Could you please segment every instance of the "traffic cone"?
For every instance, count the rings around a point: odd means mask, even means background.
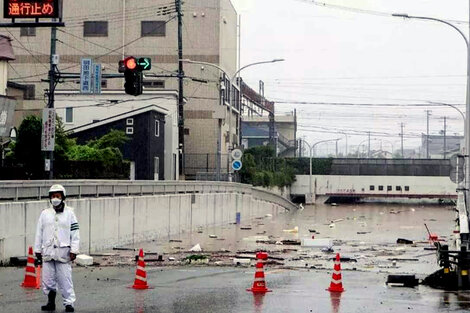
[[[139,254],[134,284],[132,287],[134,289],[148,289],[149,287],[147,283],[147,278],[145,269],[144,254],[143,249],[140,249]]]
[[[264,268],[264,261],[268,258],[268,254],[266,253],[260,252],[256,254],[256,256],[257,260],[255,276],[253,285],[251,289],[247,289],[247,291],[250,291],[254,293],[262,293],[271,292],[271,290],[267,289],[265,281],[264,271],[263,266]]]
[[[331,292],[341,292],[346,291],[343,289],[342,282],[341,270],[340,259],[340,255],[341,254],[337,253],[334,265],[334,269],[330,286],[327,290]]]
[[[23,283],[20,285],[25,288],[38,288],[38,285],[36,272],[34,262],[33,250],[31,246],[30,245],[29,249],[27,261],[27,265],[25,271],[25,277]]]

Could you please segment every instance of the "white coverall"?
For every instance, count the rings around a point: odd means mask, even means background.
[[[41,253],[43,258],[42,287],[45,294],[48,295],[50,290],[57,290],[58,286],[64,301],[64,305],[73,305],[76,299],[73,287],[72,276],[72,270],[70,257],[70,253],[79,254],[79,226],[75,215],[73,209],[65,205],[63,212],[57,212],[52,208],[48,208],[43,210],[38,221],[34,249],[34,253]]]

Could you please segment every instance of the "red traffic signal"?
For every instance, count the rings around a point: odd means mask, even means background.
[[[128,57],[123,60],[119,61],[119,66],[118,71],[121,73],[123,73],[127,71],[137,71],[138,69],[138,64],[136,58],[132,57]]]
[[[126,69],[131,70],[135,70],[137,66],[137,63],[135,58],[133,57],[129,57],[124,60],[125,62]]]

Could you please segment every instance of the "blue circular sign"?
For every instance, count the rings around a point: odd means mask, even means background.
[[[233,170],[238,171],[242,168],[242,161],[240,160],[235,160],[232,162],[232,166]]]

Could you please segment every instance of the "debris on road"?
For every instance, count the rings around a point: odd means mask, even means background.
[[[217,235],[209,235],[209,238],[217,238]]]
[[[202,249],[199,243],[197,244],[190,249],[189,251],[194,252],[201,252],[202,250]]]
[[[250,230],[253,228],[249,226],[244,226],[246,227],[240,227],[241,230]]]
[[[311,239],[305,238],[307,239],[302,239],[301,244],[302,247],[321,248],[331,248],[333,245],[333,240],[331,239]]]
[[[297,227],[299,226],[296,226],[292,229],[284,229],[283,232],[292,233],[298,233],[299,228]]]
[[[171,239],[169,240],[170,244],[172,242],[182,243],[184,241],[177,239]]]
[[[233,264],[238,266],[243,265],[250,265],[251,263],[251,259],[247,258],[233,258]]]
[[[84,266],[92,266],[93,264],[93,257],[87,255],[81,254],[79,256],[78,254],[75,261],[77,265]]]
[[[387,279],[386,284],[390,286],[401,287],[410,287],[412,288],[419,285],[419,280],[414,276],[416,275],[388,275]]]
[[[401,238],[398,238],[397,240],[397,244],[413,244],[413,241]]]

